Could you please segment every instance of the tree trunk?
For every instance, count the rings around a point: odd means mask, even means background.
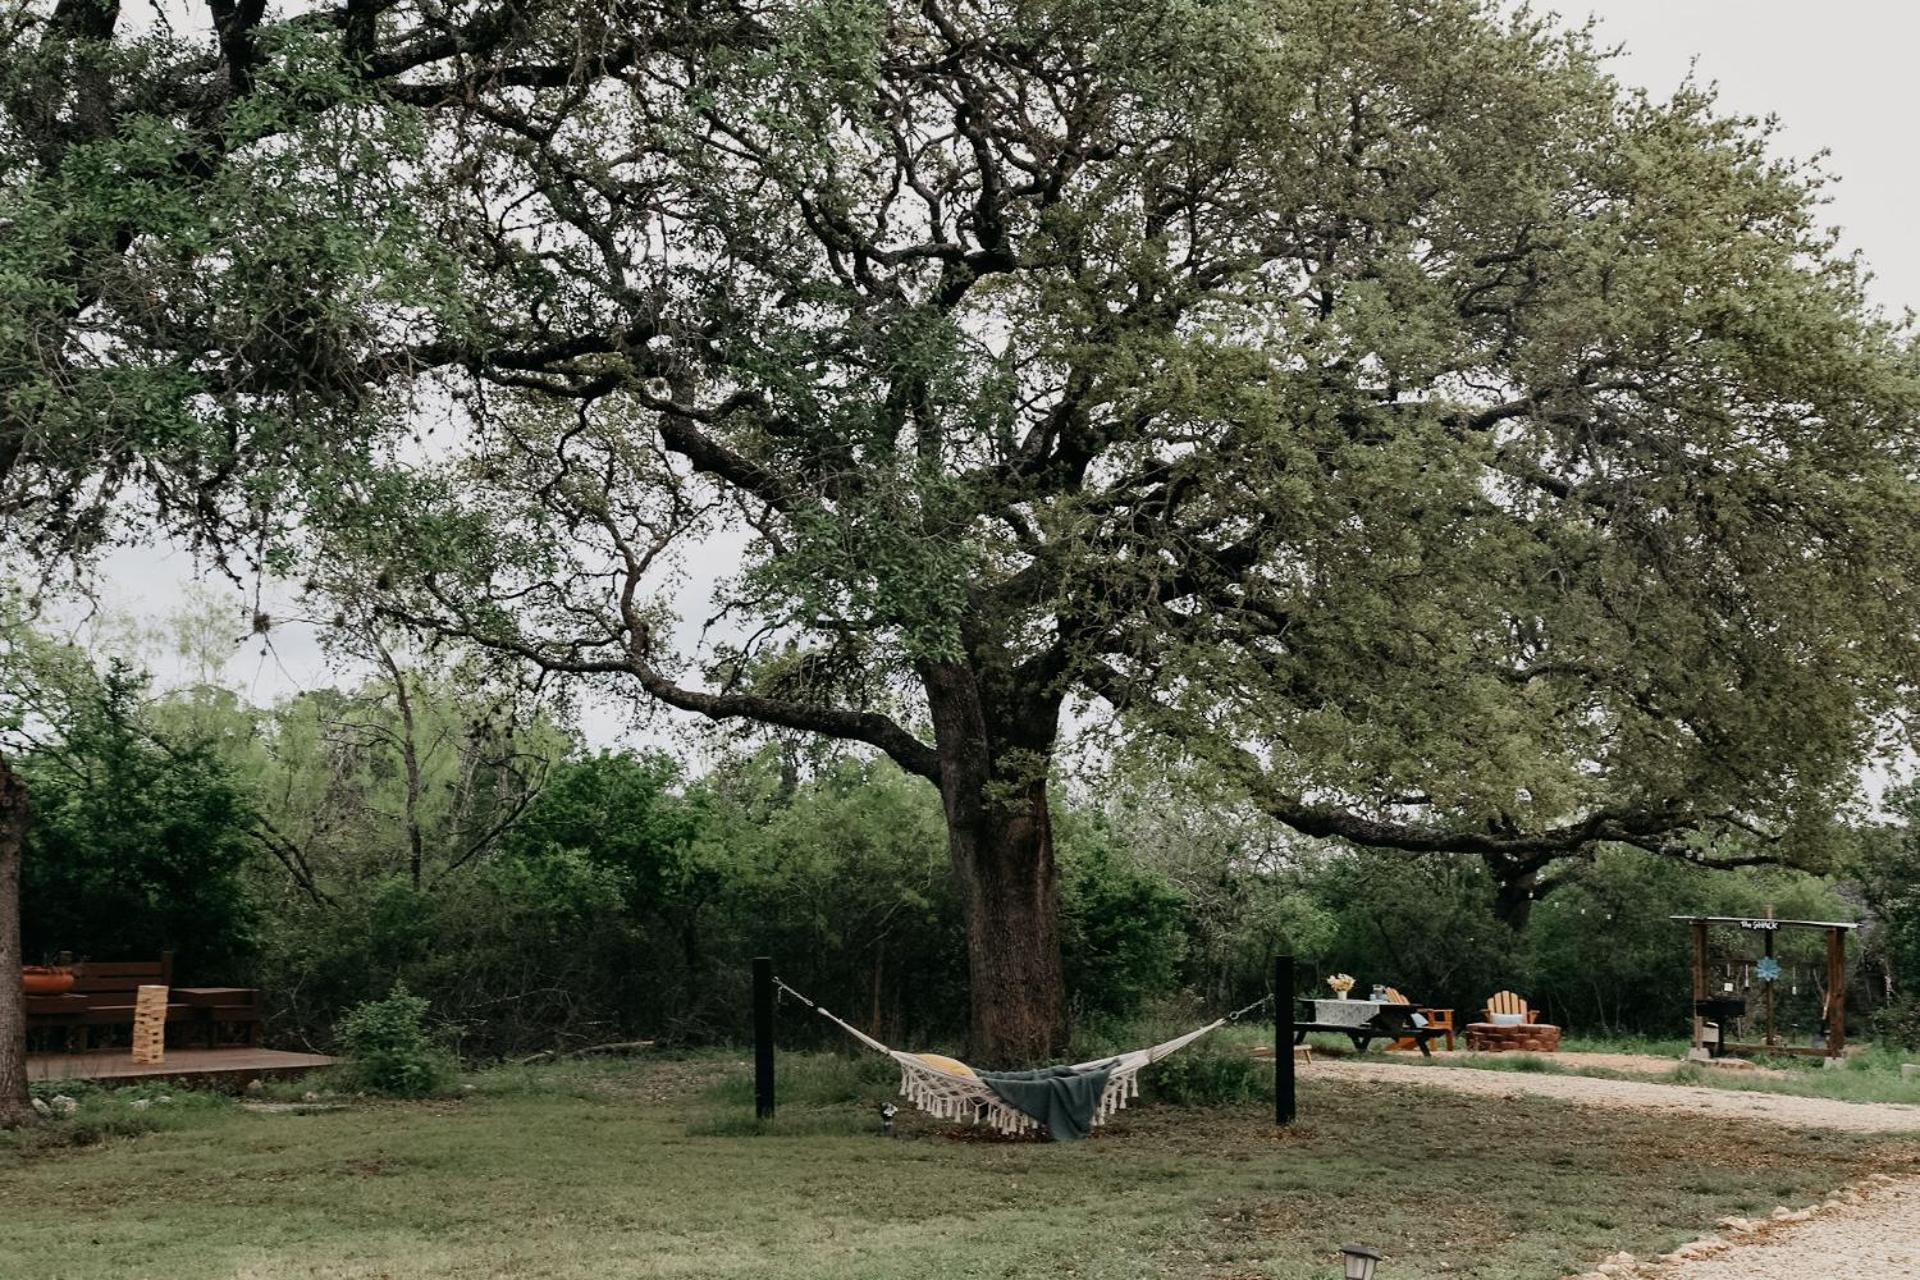
[[[25,999],[21,977],[22,955],[19,906],[22,849],[29,816],[28,795],[25,782],[0,759],[0,1128],[13,1128],[33,1118],[27,1087]]]
[[[1495,917],[1516,933],[1523,932],[1529,922],[1541,871],[1547,860],[1543,858],[1517,859],[1509,855],[1487,855],[1485,861],[1496,882],[1493,910]]]
[[[409,851],[409,872],[412,889],[419,891],[423,884],[423,833],[419,812],[422,793],[421,771],[417,743],[416,723],[404,673],[388,649],[376,640],[374,646],[393,679],[402,725],[400,744],[406,779],[404,811]]]
[[[940,786],[948,829],[950,852],[966,914],[970,983],[970,1057],[990,1067],[1032,1066],[1063,1051],[1066,1040],[1065,1003],[1060,951],[1057,886],[1047,794],[1047,772],[1058,722],[1059,698],[1042,695],[1021,698],[987,693],[977,671],[949,663],[925,673],[941,770]]]

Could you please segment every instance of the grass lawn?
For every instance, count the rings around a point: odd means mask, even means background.
[[[1389,1254],[1380,1280],[1420,1277],[1551,1280],[1623,1248],[1645,1255],[1700,1234],[1719,1216],[1802,1203],[1869,1169],[1920,1169],[1920,1144],[1711,1121],[1574,1110],[1539,1098],[1479,1099],[1433,1091],[1320,1084],[1303,1072],[1301,1124],[1281,1133],[1264,1106],[1140,1106],[1087,1143],[1050,1145],[964,1138],[906,1111],[894,1139],[878,1137],[875,1109],[891,1090],[881,1061],[788,1055],[781,1118],[764,1131],[751,1118],[745,1064],[732,1057],[490,1073],[458,1101],[360,1104],[325,1114],[258,1114],[210,1101],[154,1107],[136,1114],[163,1127],[136,1135],[124,1095],[90,1096],[78,1118],[0,1143],[0,1275],[9,1280],[452,1280],[609,1280],[624,1277],[1285,1277],[1338,1276],[1337,1244],[1362,1239]],[[58,1145],[78,1127],[95,1138],[91,1146]]]

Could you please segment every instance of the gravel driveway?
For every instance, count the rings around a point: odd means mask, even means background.
[[[1814,1277],[1920,1277],[1920,1182],[1909,1180],[1877,1188],[1865,1202],[1822,1213],[1811,1220],[1769,1230],[1763,1238],[1712,1256],[1647,1268],[1636,1274],[1652,1280],[1807,1280]]]
[[[1577,1105],[1654,1112],[1677,1112],[1864,1133],[1920,1132],[1920,1106],[1889,1103],[1859,1103],[1718,1088],[1537,1073],[1410,1065],[1376,1060],[1322,1058],[1300,1069],[1303,1077],[1411,1085],[1472,1094],[1501,1095],[1527,1093],[1560,1099]]]

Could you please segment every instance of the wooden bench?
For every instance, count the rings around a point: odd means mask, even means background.
[[[95,1027],[132,1026],[137,990],[145,984],[169,987],[166,1021],[170,1026],[180,1022],[202,1032],[208,1048],[216,1046],[227,1031],[236,1027],[245,1044],[256,1045],[262,1010],[261,994],[257,989],[224,987],[174,987],[173,958],[170,952],[153,961],[90,962],[74,966],[76,981],[68,994],[26,997],[27,1031],[63,1032],[68,1048],[89,1049]]]

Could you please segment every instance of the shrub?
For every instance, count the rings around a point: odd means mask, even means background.
[[[1908,1049],[1920,1048],[1920,1001],[1909,996],[1894,1001],[1875,1011],[1869,1020],[1872,1033],[1878,1038],[1893,1045]]]
[[[415,1098],[445,1091],[452,1083],[456,1065],[450,1055],[438,1045],[424,1023],[430,1002],[408,992],[403,984],[396,984],[387,998],[362,1003],[349,1011],[336,1028],[336,1039],[350,1061],[345,1075],[351,1086],[369,1092]]]
[[[1080,1016],[1136,1017],[1151,999],[1174,990],[1184,947],[1185,897],[1161,875],[1141,865],[1097,830],[1088,839],[1068,841],[1061,854],[1061,917],[1063,965]]]
[[[1197,1044],[1156,1063],[1145,1073],[1150,1093],[1155,1100],[1186,1106],[1220,1105],[1244,1103],[1272,1097],[1271,1066],[1242,1052],[1237,1053]]]

